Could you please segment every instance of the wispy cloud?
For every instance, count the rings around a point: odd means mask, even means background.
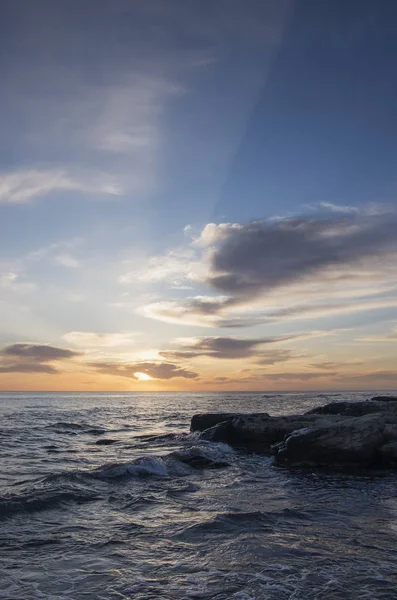
[[[66,253],[56,255],[54,259],[56,263],[67,268],[80,268],[81,266],[81,262],[70,254]]]
[[[106,347],[110,348],[133,345],[138,334],[133,332],[115,333],[105,333],[81,331],[72,331],[62,336],[66,341],[74,345],[88,349],[89,348],[95,348]]]
[[[34,283],[26,281],[22,278],[20,273],[12,271],[0,273],[0,291],[3,291],[3,294],[11,293],[20,294],[28,294],[35,290],[36,286]]]
[[[136,281],[152,283],[166,282],[170,287],[177,288],[182,288],[191,287],[192,283],[197,283],[205,278],[205,265],[190,248],[173,250],[163,256],[158,256],[150,257],[142,269],[126,272],[118,278],[119,283],[126,284],[135,283]]]
[[[371,335],[359,337],[357,339],[358,342],[367,342],[371,343],[375,342],[386,343],[397,343],[397,325],[393,325],[390,329],[389,333],[378,335]]]
[[[45,196],[54,191],[75,191],[87,194],[120,195],[121,191],[115,186],[112,186],[111,182],[96,180],[96,177],[92,175],[73,176],[62,170],[47,170],[30,169],[24,170],[12,171],[0,174],[0,204],[21,204],[30,202],[36,198]]]

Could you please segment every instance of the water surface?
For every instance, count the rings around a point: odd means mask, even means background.
[[[201,442],[189,432],[190,417],[197,411],[266,411],[273,415],[304,411],[330,401],[368,399],[372,393],[315,394],[240,394],[124,393],[104,394],[4,393],[0,395],[0,599],[121,600],[237,599],[244,600],[396,599],[397,576],[397,475],[389,473],[336,474],[275,468],[270,457],[237,454],[227,445]]]

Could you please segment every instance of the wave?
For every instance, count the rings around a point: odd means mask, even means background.
[[[98,499],[98,495],[88,490],[78,489],[50,489],[46,490],[29,490],[24,493],[0,496],[0,520],[21,513],[32,513],[38,511],[53,509],[72,502],[79,504],[94,501]]]
[[[165,477],[169,476],[166,465],[163,459],[159,457],[141,457],[132,462],[124,463],[113,463],[102,466],[86,474],[89,476],[96,479],[115,479],[124,478],[129,476],[140,477],[151,477],[149,476]]]
[[[48,475],[41,481],[46,484],[62,481],[69,481],[75,483],[83,483],[91,479],[106,480],[113,480],[134,477],[143,478],[152,477],[167,478],[188,476],[194,468],[219,468],[229,466],[234,455],[233,449],[228,444],[207,442],[203,441],[201,444],[193,445],[162,456],[143,456],[131,461],[106,463],[92,470],[69,470]]]
[[[68,433],[74,435],[81,433],[95,435],[100,435],[104,434],[107,430],[101,427],[96,427],[89,424],[83,423],[65,422],[61,421],[46,426],[45,428],[54,430],[58,433]]]
[[[208,534],[229,535],[236,532],[252,533],[263,532],[263,531],[272,532],[273,530],[274,519],[268,514],[258,511],[251,512],[229,512],[221,513],[208,520],[187,527],[176,533],[173,537],[179,539],[200,542],[202,537],[206,537]]]
[[[220,468],[230,466],[230,461],[234,452],[232,448],[226,444],[222,443],[203,443],[199,445],[194,445],[174,452],[169,456],[194,468]]]

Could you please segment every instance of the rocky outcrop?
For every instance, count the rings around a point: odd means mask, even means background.
[[[216,419],[214,414],[205,415],[196,415],[192,420],[191,431],[201,431],[200,438],[213,442],[221,442],[250,451],[261,452],[269,452],[272,445],[283,440],[287,435],[299,429],[310,427],[316,427],[324,425],[329,421],[329,417],[315,414],[292,415],[283,417],[272,417],[266,413],[242,414],[224,414],[220,413]],[[341,417],[335,416],[334,422],[340,421]],[[208,423],[216,423],[208,428],[204,426]]]
[[[272,417],[265,413],[257,413],[255,414],[221,414],[197,415],[193,417],[191,427],[192,431],[202,431],[201,438],[213,442],[223,442],[233,446],[242,447],[249,450],[264,451],[269,450],[271,445],[283,439],[285,435],[316,421],[320,417],[307,415],[300,415],[285,417]],[[213,423],[208,428],[204,427],[209,423]]]
[[[243,450],[273,454],[275,463],[280,466],[299,466],[303,467],[324,466],[384,466],[397,465],[397,402],[387,399],[362,402],[343,402],[329,404],[312,410],[304,414],[279,417],[272,417],[266,413],[245,414],[241,413],[214,413],[195,415],[192,420],[191,429],[200,432],[200,438],[214,442],[224,442],[232,446]]]
[[[376,396],[371,398],[371,401],[380,402],[397,402],[397,396]]]
[[[381,415],[365,415],[360,417],[352,417],[340,420],[336,424],[331,418],[327,424],[295,431],[281,442],[272,447],[276,464],[283,466],[333,466],[356,465],[375,465],[379,463],[379,451],[385,442],[385,422]]]

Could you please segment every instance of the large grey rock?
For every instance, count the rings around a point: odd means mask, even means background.
[[[201,438],[213,442],[223,442],[235,447],[245,448],[251,451],[262,452],[268,452],[271,445],[283,440],[285,436],[296,430],[304,427],[321,425],[325,419],[333,418],[336,421],[341,419],[341,417],[326,417],[315,415],[295,415],[283,417],[271,417],[265,413],[259,413],[255,414],[239,414],[232,416],[204,430],[201,434]]]
[[[347,417],[334,423],[332,419],[326,424],[318,425],[313,428],[309,427],[296,431],[286,437],[284,441],[273,446],[272,451],[275,455],[275,463],[281,466],[329,466],[352,465],[366,466],[379,464],[381,460],[379,450],[385,442],[385,422],[381,414],[376,414],[357,417]]]
[[[372,465],[397,465],[397,461],[393,459],[397,441],[397,402],[386,400],[348,403],[344,402],[328,404],[301,415],[292,415],[273,418],[266,413],[211,413],[195,415],[192,420],[192,430],[201,432],[201,439],[213,442],[223,442],[242,450],[275,454],[275,463],[281,466],[326,466],[353,465],[365,466]]]

